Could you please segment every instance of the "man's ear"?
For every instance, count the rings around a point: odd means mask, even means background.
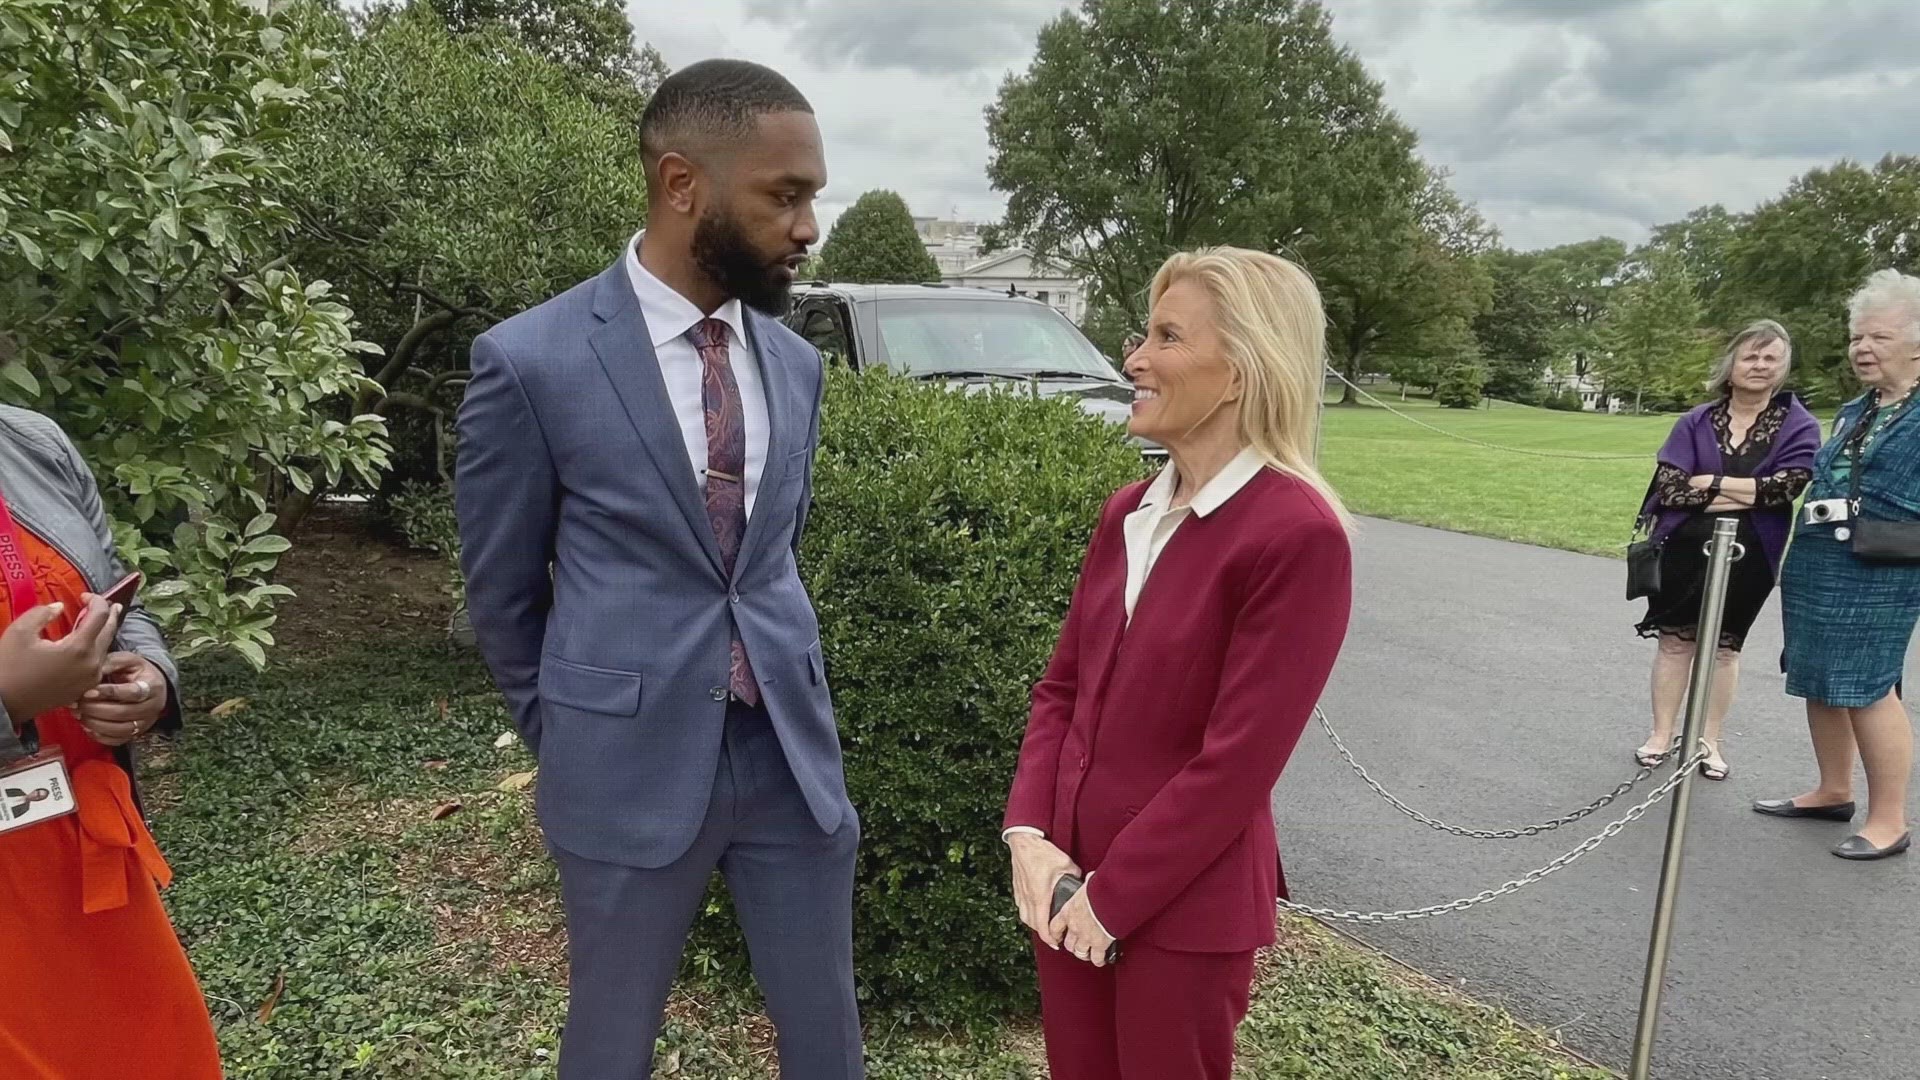
[[[667,152],[661,156],[654,172],[659,180],[659,193],[649,192],[650,200],[656,199],[680,214],[689,215],[694,214],[699,176],[699,169],[688,157],[676,152]]]

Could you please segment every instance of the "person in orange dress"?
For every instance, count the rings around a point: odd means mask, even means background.
[[[91,472],[58,426],[35,412],[0,406],[0,636],[0,774],[57,753],[67,770],[76,812],[0,832],[0,964],[15,988],[0,1011],[0,1077],[10,1080],[218,1080],[222,1076],[216,1041],[204,998],[158,895],[171,875],[146,826],[133,783],[133,745],[143,734],[179,724],[178,675],[154,620],[135,602],[122,609],[98,595],[124,575]]]

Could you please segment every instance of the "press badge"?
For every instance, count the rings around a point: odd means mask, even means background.
[[[62,754],[56,749],[0,768],[0,834],[72,814],[77,809],[68,772]]]

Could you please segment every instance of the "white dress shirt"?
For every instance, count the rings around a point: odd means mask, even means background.
[[[1135,511],[1128,514],[1123,523],[1127,562],[1125,609],[1129,624],[1142,591],[1155,564],[1180,526],[1192,516],[1208,517],[1235,496],[1267,466],[1260,453],[1250,447],[1242,450],[1191,498],[1186,506],[1174,507],[1172,503],[1178,480],[1176,468],[1170,461],[1149,487]],[[1033,826],[1016,825],[1002,831],[1003,842],[1018,832],[1044,838],[1045,832]],[[1095,914],[1094,923],[1107,933]]]
[[[1172,537],[1189,517],[1207,518],[1238,493],[1265,468],[1265,460],[1251,447],[1244,449],[1193,495],[1187,506],[1173,507],[1172,502],[1178,479],[1174,465],[1169,462],[1145,493],[1137,509],[1126,516],[1123,526],[1127,558],[1125,609],[1129,624],[1148,577]]]
[[[625,254],[626,269],[646,323],[669,398],[697,481],[705,487],[708,447],[702,389],[703,364],[689,330],[709,316],[641,265],[638,254],[644,231],[631,240]],[[711,315],[729,328],[729,360],[742,400],[746,449],[745,512],[751,516],[768,455],[769,425],[766,394],[760,367],[747,343],[743,307],[738,299],[730,299]]]

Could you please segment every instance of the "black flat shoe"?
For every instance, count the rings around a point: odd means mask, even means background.
[[[1832,853],[1839,858],[1857,861],[1869,861],[1882,859],[1904,853],[1910,848],[1912,835],[1908,832],[1886,847],[1882,848],[1875,847],[1861,835],[1854,835],[1832,848]]]
[[[1751,806],[1754,811],[1761,814],[1785,818],[1802,818],[1835,821],[1850,821],[1856,812],[1856,804],[1852,801],[1827,806],[1805,807],[1796,805],[1792,798],[1756,800]]]

